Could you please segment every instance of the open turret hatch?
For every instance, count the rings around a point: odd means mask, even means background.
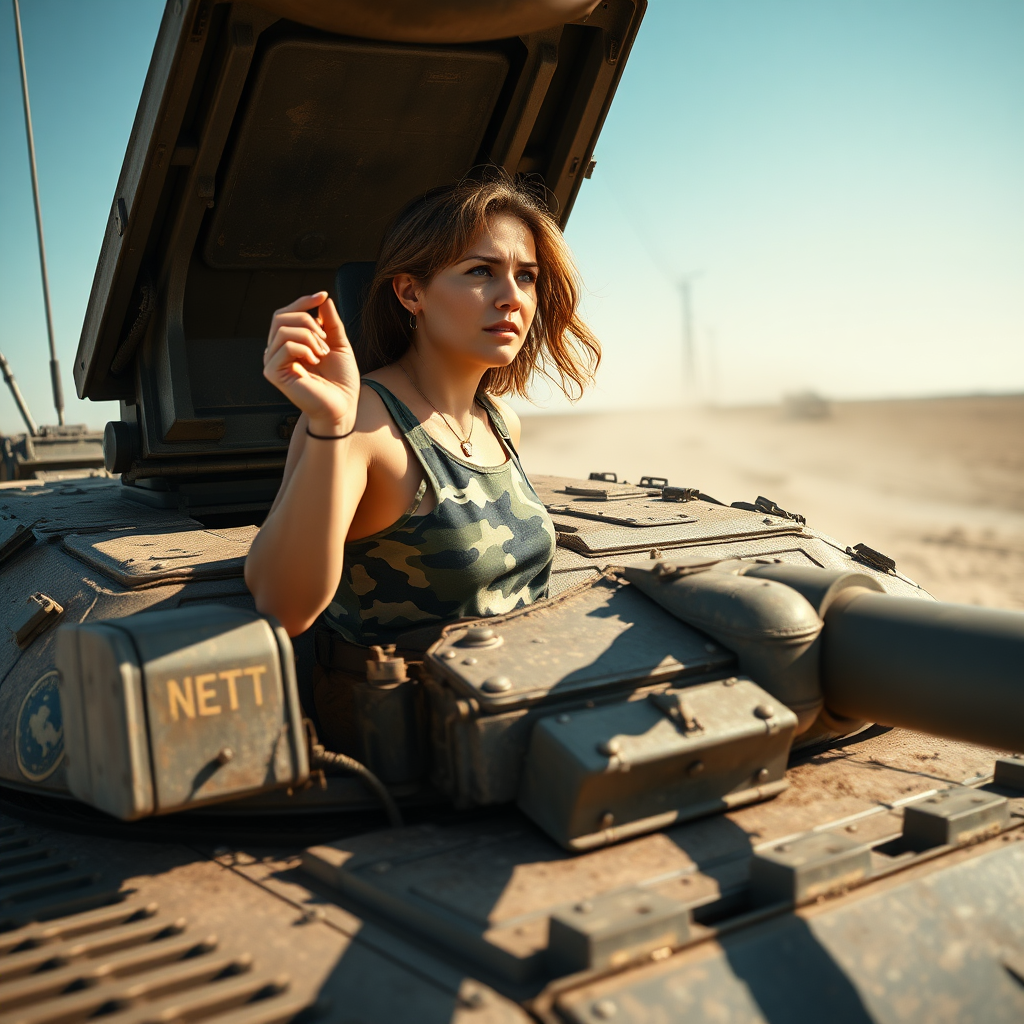
[[[384,228],[403,203],[423,191],[492,163],[543,182],[562,225],[591,166],[594,146],[646,4],[643,0],[608,0],[577,21],[506,38],[467,42],[451,28],[417,29],[414,42],[336,34],[306,22],[343,24],[347,7],[308,0],[265,0],[265,5],[168,0],[108,223],[75,365],[79,396],[122,402],[122,421],[107,428],[107,458],[137,498],[175,507],[261,506],[276,489],[296,410],[262,378],[262,353],[271,312],[300,294],[331,288],[340,265],[373,260]],[[521,1],[505,8],[545,8],[540,2]]]

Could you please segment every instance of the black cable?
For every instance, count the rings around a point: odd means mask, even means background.
[[[358,776],[374,794],[379,798],[385,809],[391,826],[395,828],[403,827],[404,823],[399,809],[391,794],[377,776],[361,763],[347,755],[327,750],[321,745],[317,743],[311,746],[310,765],[314,768],[339,768]]]

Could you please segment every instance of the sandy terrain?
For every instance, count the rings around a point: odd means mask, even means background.
[[[658,411],[569,416],[530,416],[523,419],[522,455],[528,473],[588,474],[592,470],[613,471],[634,482],[644,473],[665,476],[675,485],[695,486],[725,502],[768,496],[784,508],[805,515],[812,526],[849,544],[863,541],[895,559],[900,569],[940,599],[992,606],[1024,608],[1024,396],[834,403],[830,417],[818,421],[787,418],[779,407],[689,411]]]

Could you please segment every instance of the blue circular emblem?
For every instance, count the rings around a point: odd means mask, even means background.
[[[62,759],[64,752],[63,724],[57,671],[50,671],[37,680],[31,687],[22,703],[18,714],[16,732],[16,750],[18,765],[24,776],[34,782],[42,781],[52,774]]]

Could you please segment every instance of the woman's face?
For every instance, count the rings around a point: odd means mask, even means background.
[[[406,308],[417,311],[417,329],[413,341],[420,350],[426,347],[448,358],[483,368],[503,366],[511,363],[523,345],[536,313],[538,264],[533,234],[525,223],[512,215],[494,215],[458,262],[438,272],[426,286],[402,274],[395,279],[395,289]]]

